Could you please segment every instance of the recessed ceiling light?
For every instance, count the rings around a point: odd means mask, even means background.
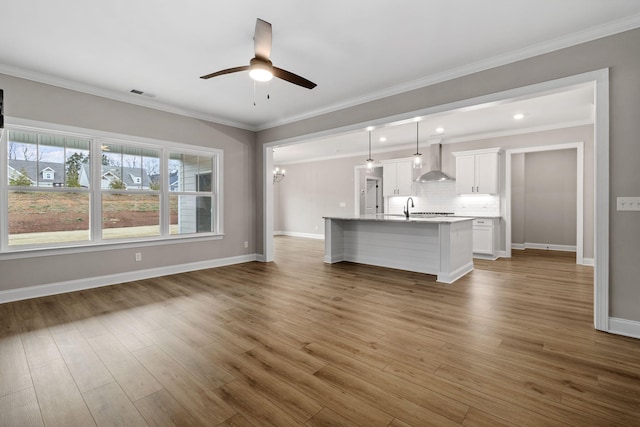
[[[524,118],[524,114],[520,113],[518,113],[513,116],[513,118],[516,120],[520,120]]]
[[[439,127],[434,130],[438,133],[444,133],[444,129],[443,127]]]
[[[386,142],[387,138],[385,137],[380,137],[379,141],[382,142]]]

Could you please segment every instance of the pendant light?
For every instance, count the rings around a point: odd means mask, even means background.
[[[371,131],[369,131],[369,156],[367,160],[366,159],[367,172],[372,172],[374,165],[374,161],[371,156]]]
[[[422,155],[419,151],[419,123],[417,120],[416,125],[416,152],[414,155],[413,168],[416,169],[421,169],[422,167]]]

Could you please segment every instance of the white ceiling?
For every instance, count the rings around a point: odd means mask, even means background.
[[[242,2],[130,0],[91,1],[81,0],[0,0],[2,23],[0,27],[0,72],[121,100],[255,130],[262,129],[431,83],[640,26],[640,0],[451,0],[355,1],[246,0]],[[310,91],[279,80],[256,87],[257,106],[253,106],[254,86],[246,72],[202,80],[198,76],[229,67],[247,65],[253,54],[252,36],[257,16],[273,24],[273,64],[306,77],[319,85]],[[146,95],[130,95],[131,88],[144,91]]]
[[[590,83],[530,97],[477,105],[426,116],[417,117],[404,121],[377,126],[371,130],[372,156],[375,160],[376,153],[407,149],[406,158],[416,152],[416,138],[419,134],[419,147],[421,152],[425,152],[428,145],[435,142],[444,144],[484,138],[502,136],[588,124],[592,124],[594,120],[594,87]],[[363,164],[368,155],[368,129],[359,129],[354,131],[347,132],[276,147],[273,155],[274,163],[281,165],[327,159],[362,155]],[[523,119],[514,119],[515,114],[523,114]],[[439,134],[436,128],[441,128],[445,131]]]

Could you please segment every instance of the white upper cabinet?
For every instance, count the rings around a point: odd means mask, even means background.
[[[499,162],[500,148],[494,148],[494,149],[478,150],[451,153],[456,157],[456,190],[457,194],[497,194],[499,191]]]
[[[412,185],[413,169],[411,160],[401,160],[393,161],[383,162],[383,197],[404,196],[411,196]]]

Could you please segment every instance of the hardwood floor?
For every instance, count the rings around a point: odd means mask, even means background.
[[[323,241],[278,236],[276,262],[237,265],[0,305],[0,426],[88,426],[92,425],[213,426],[471,426],[640,425],[640,341],[593,330],[593,268],[575,265],[575,258],[562,253],[528,250],[494,262],[477,260],[474,272],[452,285],[437,284],[433,276],[346,263],[323,264]]]

